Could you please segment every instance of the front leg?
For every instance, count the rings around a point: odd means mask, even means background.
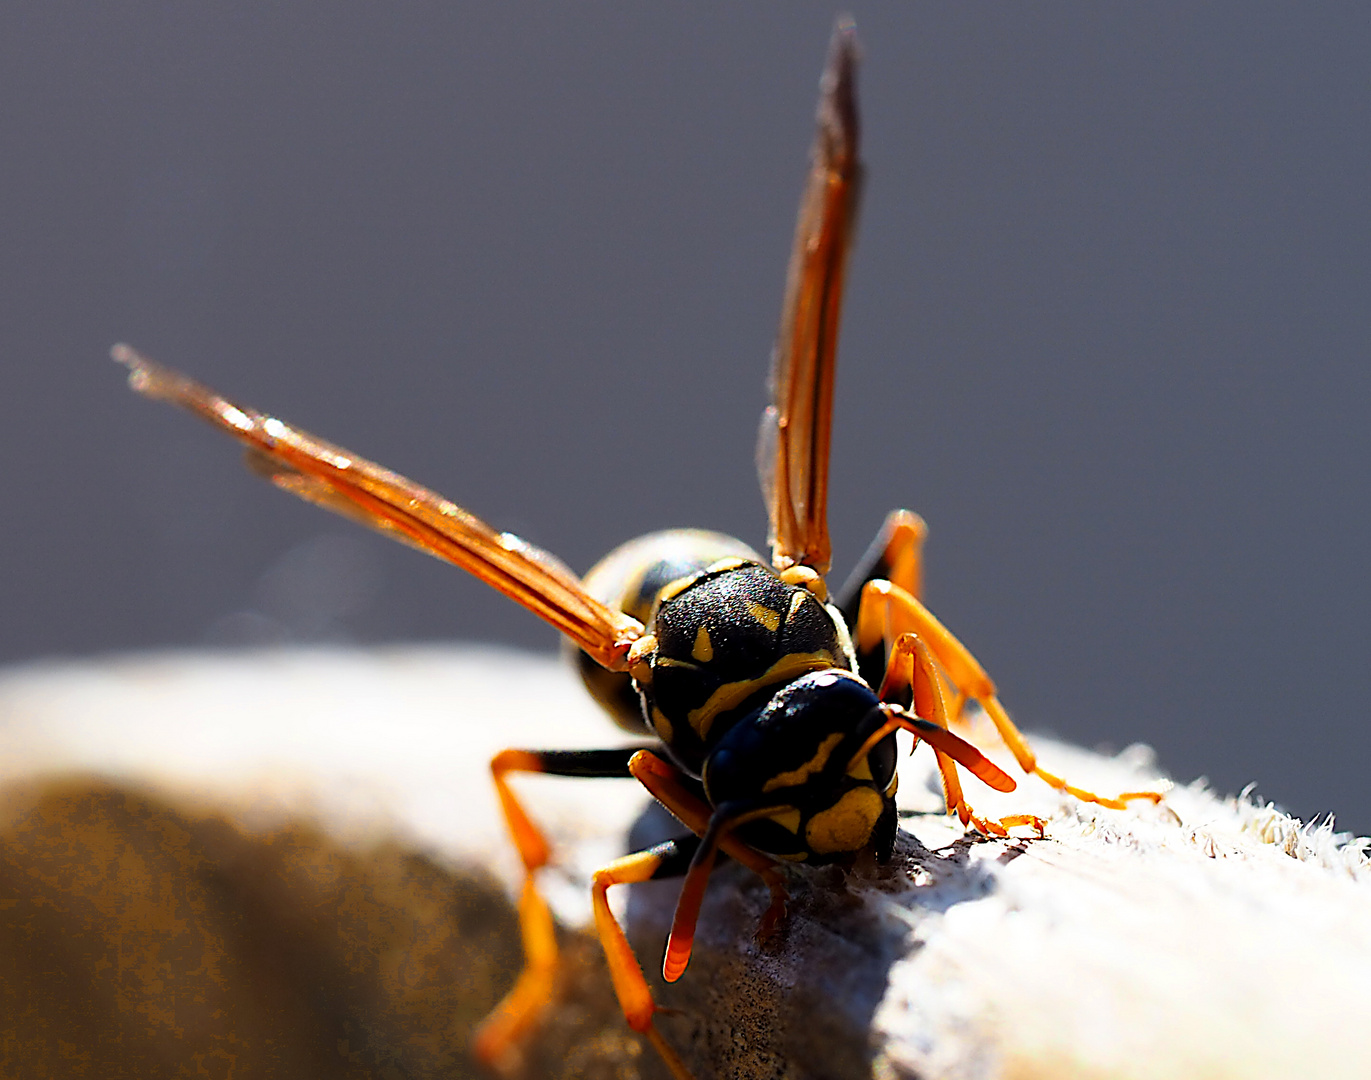
[[[685,875],[685,884],[663,960],[663,976],[669,982],[679,978],[688,963],[697,917],[712,859],[702,864],[698,856],[702,849],[711,853],[716,845],[761,876],[771,889],[772,899],[758,932],[767,932],[783,916],[786,893],[774,861],[728,835],[720,835],[717,823],[712,834],[709,826],[716,812],[693,792],[684,773],[649,750],[640,750],[627,762],[630,773],[672,814],[695,834],[619,858],[595,874],[592,895],[596,924],[615,990],[629,1026],[647,1037],[678,1080],[691,1080],[689,1071],[655,1026],[654,1015],[660,1011],[624,932],[608,904],[607,893],[611,886]],[[707,849],[699,840],[711,833]]]
[[[712,810],[694,791],[688,777],[668,762],[640,746],[609,750],[503,751],[490,764],[507,826],[526,870],[526,878],[518,909],[525,948],[525,967],[512,990],[479,1027],[472,1046],[478,1059],[497,1067],[514,1043],[532,1027],[553,996],[558,959],[552,916],[534,881],[534,872],[549,861],[550,847],[541,830],[533,823],[507,781],[509,772],[522,772],[569,776],[637,779],[663,805],[698,836],[707,832]],[[694,835],[618,859],[595,873],[591,894],[597,929],[618,999],[629,1026],[646,1037],[678,1080],[691,1080],[691,1075],[652,1021],[658,1010],[637,960],[606,899],[609,887],[686,874],[699,844]],[[772,890],[772,900],[759,932],[766,932],[784,914],[785,890],[774,861],[729,836],[721,837],[718,847],[759,874]],[[675,930],[667,948],[669,979],[679,977],[689,956],[694,923],[691,911],[686,924]]]
[[[629,1026],[647,1038],[677,1080],[692,1080],[692,1074],[654,1024],[654,1016],[661,1009],[654,1001],[638,960],[608,902],[608,889],[614,885],[637,883],[685,874],[699,845],[699,838],[693,835],[668,841],[615,860],[594,874],[592,900],[596,926],[616,994]]]
[[[1038,765],[1037,757],[998,699],[995,686],[974,656],[918,599],[891,581],[873,580],[863,585],[853,641],[860,657],[863,651],[891,645],[903,634],[912,633],[925,643],[932,658],[955,686],[957,695],[952,707],[945,709],[949,719],[958,719],[962,704],[967,698],[977,701],[995,725],[997,731],[1025,773],[1036,775],[1058,791],[1113,809],[1124,809],[1130,801],[1158,802],[1164,797],[1161,792],[1147,791],[1125,792],[1113,797],[1102,796],[1072,785]]]
[[[956,753],[956,746],[938,745],[944,739],[951,738],[942,684],[927,646],[913,633],[906,632],[896,638],[890,648],[885,674],[878,695],[886,702],[911,701],[916,717],[934,727],[933,731],[914,730],[934,747],[948,811],[956,814],[964,825],[968,825],[987,835],[1006,837],[1009,829],[1018,826],[1032,826],[1042,837],[1045,823],[1034,815],[1013,815],[1000,819],[980,818],[965,799],[956,768],[958,761],[998,791],[1013,790],[1013,782],[992,766]],[[966,748],[981,757],[969,744]]]

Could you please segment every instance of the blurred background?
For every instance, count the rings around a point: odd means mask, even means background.
[[[617,542],[650,529],[693,524],[764,542],[752,449],[833,7],[823,4],[697,6],[292,3],[244,6],[137,3],[12,5],[0,12],[0,499],[0,662],[164,647],[331,641],[471,640],[553,649],[554,632],[463,574],[293,501],[248,476],[233,446],[189,418],[132,396],[106,352],[118,340],[409,475],[585,569]],[[1257,790],[1304,817],[1335,810],[1341,827],[1371,832],[1368,493],[1371,315],[1371,14],[1364,5],[854,5],[865,56],[860,85],[869,178],[842,337],[830,510],[839,581],[894,505],[928,518],[928,601],[981,657],[1022,725],[1096,746],[1149,742],[1174,776]]]

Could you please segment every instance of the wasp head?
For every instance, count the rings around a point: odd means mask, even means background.
[[[864,750],[864,746],[888,719],[884,706],[866,683],[849,672],[834,668],[802,675],[773,694],[763,706],[734,724],[708,757],[702,774],[710,803],[754,806],[736,830],[740,840],[787,861],[834,862],[871,845],[880,859],[889,858],[895,831],[896,748],[893,734]]]

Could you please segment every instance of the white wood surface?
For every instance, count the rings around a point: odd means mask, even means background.
[[[908,819],[894,868],[800,877],[785,946],[765,951],[753,940],[750,920],[764,903],[761,890],[735,867],[721,872],[704,913],[699,952],[671,1001],[711,1017],[686,1039],[722,1075],[763,1075],[755,1061],[786,1062],[782,1076],[823,1076],[831,1061],[865,1060],[880,1078],[1371,1077],[1371,878],[1363,844],[1238,798],[1219,799],[1197,786],[1175,788],[1161,806],[1120,813],[1082,804],[1030,780],[1005,797],[969,781],[967,794],[983,813],[1034,812],[1050,819],[1046,841],[966,843],[957,827],[936,813]],[[624,741],[554,658],[480,649],[428,648],[159,654],[29,666],[0,672],[0,778],[90,772],[235,810],[246,822],[306,814],[347,840],[389,835],[452,861],[478,860],[513,886],[519,873],[503,836],[485,763],[500,747],[609,746]],[[588,873],[625,849],[625,835],[648,801],[627,782],[527,778],[520,786],[557,845],[558,865],[544,873],[544,886],[565,921],[586,921]],[[1143,786],[1159,778],[1141,746],[1112,759],[1037,739],[1045,764],[1080,784],[1106,791]],[[674,883],[662,882],[635,897],[633,919],[644,960],[674,902]],[[902,765],[901,805],[931,811],[939,805],[925,749]],[[813,1026],[787,1002],[825,1013],[822,1041]],[[763,1025],[748,1010],[772,1011]]]

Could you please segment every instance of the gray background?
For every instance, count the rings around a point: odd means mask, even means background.
[[[292,640],[472,639],[551,648],[551,631],[461,574],[278,495],[243,472],[232,447],[189,419],[131,396],[105,352],[118,339],[421,480],[583,569],[621,539],[652,528],[699,524],[762,541],[751,448],[832,10],[826,5],[266,5],[8,4],[0,16],[0,356],[3,378],[0,660],[164,646]],[[844,574],[890,506],[914,506],[931,522],[929,601],[985,661],[1023,725],[1090,743],[1150,742],[1180,779],[1206,773],[1225,792],[1249,782],[1303,816],[1336,809],[1344,826],[1371,832],[1367,532],[1370,12],[1365,5],[860,5],[868,186],[842,338],[831,508],[838,574]]]

